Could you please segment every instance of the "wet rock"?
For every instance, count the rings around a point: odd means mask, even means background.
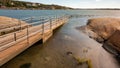
[[[108,39],[109,40],[105,42],[110,45],[107,46],[110,46],[114,48],[115,49],[120,52],[120,30],[118,30]]]
[[[118,55],[118,53],[116,49],[111,46],[112,44],[105,42],[102,47],[107,51],[112,54],[117,55]]]
[[[70,36],[66,35],[63,37],[67,40],[72,40],[74,39]]]
[[[85,47],[83,50],[83,53],[87,53],[88,51],[87,47],[86,49]]]
[[[31,68],[31,63],[26,63],[22,65],[21,64],[20,68]]]
[[[95,39],[97,41],[101,43],[105,40],[99,36],[94,32],[86,26],[82,26],[79,28],[80,31],[82,31],[85,34],[89,36],[89,38]],[[78,28],[77,28],[78,29]]]
[[[73,53],[69,51],[70,52],[65,53],[68,55],[72,55]]]
[[[48,61],[52,58],[49,57],[45,57],[44,60],[46,61]]]
[[[118,61],[120,64],[120,54],[114,57],[118,60]]]

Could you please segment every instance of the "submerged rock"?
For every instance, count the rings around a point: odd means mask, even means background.
[[[31,63],[26,63],[22,65],[21,64],[20,68],[31,68]]]
[[[65,54],[70,55],[74,54],[73,53],[69,51]]]

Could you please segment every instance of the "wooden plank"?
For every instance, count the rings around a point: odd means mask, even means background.
[[[65,18],[64,17],[60,18],[51,20],[50,21],[39,25],[30,27],[26,29],[22,30],[18,32],[19,31],[12,33],[11,33],[5,36],[1,37],[0,38],[0,43],[7,41],[9,41],[5,43],[1,45],[0,46],[0,52],[1,50],[0,55],[0,66],[2,65],[17,55],[26,49],[31,46],[35,43],[41,39],[43,39],[43,43],[44,42],[52,36],[53,32],[53,30],[54,30],[65,23],[68,19],[69,18]]]

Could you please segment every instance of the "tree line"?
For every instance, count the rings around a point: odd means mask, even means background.
[[[50,5],[38,3],[27,2],[23,1],[13,0],[0,0],[0,5],[2,6],[9,7],[13,7],[22,8],[26,8],[24,9],[28,8],[41,9],[73,9],[68,7],[63,6],[55,5],[54,4]]]

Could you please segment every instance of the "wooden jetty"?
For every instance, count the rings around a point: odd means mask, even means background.
[[[39,41],[40,40],[42,40],[43,43],[52,36],[53,32],[53,30],[54,30],[62,25],[68,21],[69,17],[70,16],[67,16],[63,15],[65,16],[53,17],[44,18],[42,17],[35,17],[23,19],[25,21],[31,23],[28,25],[21,25],[13,27],[8,28],[1,30],[0,31],[7,30],[5,31],[13,29],[21,28],[20,30],[10,33],[0,36],[0,66],[1,66],[16,56],[31,46],[35,43]],[[21,26],[25,26],[27,28],[22,29]]]

